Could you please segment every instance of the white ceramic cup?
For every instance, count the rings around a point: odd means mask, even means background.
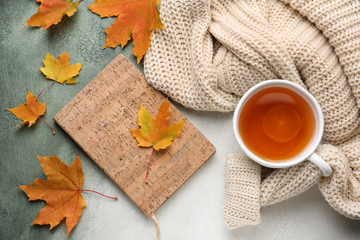
[[[233,128],[236,139],[244,153],[250,158],[261,165],[272,168],[285,168],[293,166],[307,160],[309,160],[319,167],[323,173],[324,176],[329,176],[333,173],[331,167],[319,156],[314,152],[322,138],[324,126],[324,121],[321,109],[315,98],[306,90],[297,84],[286,80],[274,79],[276,80],[268,80],[257,84],[248,90],[241,98],[235,109],[233,117]],[[312,110],[315,118],[315,131],[309,144],[297,155],[289,159],[277,162],[273,162],[267,161],[259,157],[249,150],[244,143],[239,131],[239,120],[240,114],[244,106],[253,95],[258,92],[269,87],[278,87],[287,88],[297,93],[308,103]]]

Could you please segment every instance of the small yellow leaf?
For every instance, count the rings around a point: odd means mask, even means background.
[[[146,147],[153,147],[155,150],[164,149],[171,145],[173,140],[180,135],[186,120],[181,121],[170,126],[167,125],[167,122],[170,117],[170,112],[169,114],[170,106],[167,98],[161,105],[158,113],[155,119],[149,113],[144,107],[140,106],[140,109],[138,117],[138,123],[141,129],[131,129],[133,136],[138,140],[139,146]]]
[[[66,84],[73,84],[77,82],[79,80],[74,80],[74,76],[78,75],[80,70],[81,70],[82,64],[78,63],[73,64],[69,66],[70,58],[66,51],[60,55],[57,60],[56,62],[54,58],[50,53],[47,53],[45,60],[43,60],[44,66],[44,68],[40,68],[41,72],[46,76],[46,78],[56,81],[62,84],[66,81]]]

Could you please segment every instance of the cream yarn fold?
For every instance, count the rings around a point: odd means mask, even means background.
[[[356,0],[175,0],[162,0],[160,13],[161,20],[167,30],[154,31],[144,64],[144,71],[148,82],[175,100],[188,107],[200,110],[221,111],[232,111],[241,97],[250,87],[259,82],[270,79],[286,79],[299,84],[308,90],[318,101],[323,111],[325,124],[324,140],[327,144],[318,147],[317,153],[333,167],[333,174],[327,178],[322,177],[318,168],[308,161],[292,168],[275,170],[261,179],[262,168],[244,156],[238,155],[229,155],[226,165],[226,178],[224,208],[225,221],[230,228],[260,223],[260,207],[270,205],[284,200],[301,193],[317,183],[325,199],[340,214],[353,219],[360,219],[360,119],[359,115],[360,97],[360,2]]]

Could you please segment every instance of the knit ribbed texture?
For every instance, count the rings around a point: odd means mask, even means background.
[[[175,0],[163,0],[161,7],[161,20],[167,30],[154,31],[144,64],[144,71],[148,82],[177,101],[188,107],[200,110],[232,111],[242,95],[255,84],[268,79],[286,79],[296,83],[307,89],[318,100],[323,112],[325,124],[323,139],[327,144],[318,147],[317,153],[333,167],[333,174],[327,178],[321,177],[320,170],[308,161],[288,169],[279,169],[272,172],[261,181],[261,168],[244,156],[230,155],[227,160],[224,211],[225,221],[231,229],[248,224],[257,224],[260,220],[260,207],[270,205],[284,200],[301,193],[317,183],[324,197],[335,210],[349,218],[360,219],[360,120],[359,116],[360,96],[360,2],[356,0]]]
[[[260,190],[259,186],[260,180],[260,172],[261,168],[260,166],[243,155],[233,155],[229,155],[229,157],[226,166],[226,179],[232,179],[232,181],[227,181],[225,185],[225,202],[229,203],[224,209],[224,214],[231,217],[226,219],[228,227],[232,229],[246,225],[252,225],[260,223]],[[240,202],[244,204],[237,204]]]

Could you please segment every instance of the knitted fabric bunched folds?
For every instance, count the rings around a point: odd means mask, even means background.
[[[299,84],[308,90],[318,101],[323,111],[325,124],[323,140],[326,144],[319,146],[316,152],[332,166],[333,173],[329,178],[322,177],[319,168],[307,161],[288,169],[279,169],[264,175],[264,169],[243,155],[231,155],[227,158],[224,209],[225,221],[230,229],[249,224],[256,224],[260,222],[260,208],[282,201],[301,193],[316,184],[325,198],[332,207],[341,214],[352,219],[360,219],[360,119],[359,115],[360,97],[360,1],[356,0],[174,0],[162,0],[160,16],[166,30],[156,31],[152,36],[151,45],[145,58],[144,69],[148,82],[175,100],[190,108],[201,110],[220,111],[231,111],[245,91],[257,83],[269,79],[286,79]]]

